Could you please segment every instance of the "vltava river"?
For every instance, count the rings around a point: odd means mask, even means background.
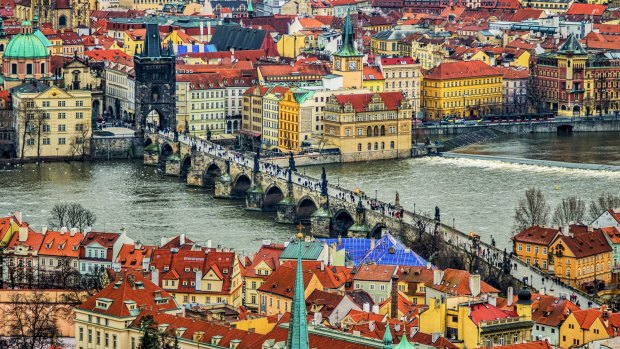
[[[200,189],[186,187],[175,178],[160,176],[154,168],[143,167],[139,161],[118,161],[120,162],[27,164],[22,167],[0,167],[0,214],[4,216],[14,210],[23,210],[25,219],[36,227],[46,223],[50,208],[57,202],[78,202],[95,211],[98,217],[95,230],[117,231],[123,225],[131,236],[145,243],[158,243],[161,237],[184,233],[196,241],[213,240],[214,245],[219,244],[249,253],[256,250],[264,238],[284,242],[293,232],[295,227],[273,223],[273,215],[246,211],[239,201],[215,200],[210,193]],[[369,195],[387,201],[393,201],[395,192],[399,190],[402,205],[412,211],[433,213],[435,205],[440,207],[443,221],[467,232],[475,231],[489,242],[491,234],[500,246],[510,247],[512,216],[518,200],[529,186],[537,186],[543,190],[552,206],[568,195],[577,195],[589,201],[607,190],[620,195],[620,172],[568,169],[564,168],[513,164],[496,161],[431,157],[425,158],[325,166],[330,183],[352,188],[359,187]],[[460,151],[464,152],[565,161],[620,164],[620,139],[614,134],[581,134],[566,138],[559,138],[554,135],[514,137]],[[321,169],[316,167],[299,170],[319,177]]]

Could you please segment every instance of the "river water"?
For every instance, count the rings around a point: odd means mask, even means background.
[[[283,242],[294,232],[294,226],[274,224],[273,214],[245,211],[242,202],[214,199],[211,193],[198,188],[188,188],[175,178],[161,176],[154,168],[142,166],[140,161],[116,161],[95,163],[46,163],[41,165],[29,164],[19,167],[0,167],[0,215],[7,215],[10,211],[22,210],[26,220],[36,227],[46,223],[50,208],[57,202],[77,202],[95,211],[98,218],[94,230],[118,231],[123,225],[130,235],[141,242],[156,244],[160,238],[182,233],[197,241],[212,240],[214,245],[218,244],[248,253],[256,250],[264,238]],[[492,234],[499,246],[509,248],[514,208],[528,187],[537,186],[545,193],[552,208],[566,196],[577,195],[589,201],[607,190],[620,195],[620,172],[512,164],[498,161],[430,157],[425,158],[325,166],[330,183],[350,188],[359,187],[369,195],[385,201],[393,201],[395,192],[399,191],[402,205],[407,209],[432,214],[436,205],[440,208],[442,221],[466,232],[473,231],[489,242]],[[465,153],[518,157],[559,161],[576,161],[620,165],[620,140],[616,134],[579,134],[566,138],[549,135],[532,135],[499,139],[487,144],[461,149]],[[299,169],[303,172],[320,177],[320,167]]]

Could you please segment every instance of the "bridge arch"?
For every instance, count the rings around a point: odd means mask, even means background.
[[[251,186],[251,180],[249,176],[244,173],[239,173],[235,178],[233,182],[232,190],[231,194],[233,198],[245,198],[246,192]]]
[[[284,194],[282,189],[276,184],[271,184],[265,191],[265,196],[263,202],[263,210],[272,212],[277,210],[277,204],[284,198]]]
[[[215,181],[221,174],[221,170],[219,166],[214,162],[213,162],[208,165],[206,169],[203,173],[202,179],[203,187],[209,188],[213,188],[215,185]]]
[[[562,124],[564,125],[558,125],[556,129],[558,134],[571,134],[573,131],[574,126],[572,125]]]
[[[165,163],[166,159],[174,153],[172,145],[170,143],[164,142],[161,147],[161,150],[159,156],[159,164],[161,168],[165,168]]]
[[[330,237],[336,237],[340,236],[344,237],[348,236],[347,230],[355,223],[353,216],[345,209],[341,209],[335,213],[332,219],[332,227],[330,230]]]
[[[296,210],[296,217],[298,222],[306,225],[310,225],[310,219],[313,213],[318,209],[318,205],[316,203],[312,198],[308,196],[303,196],[299,201]]]
[[[154,143],[152,139],[150,137],[146,137],[144,144],[144,146],[145,148]]]
[[[385,231],[386,225],[382,223],[378,223],[370,230],[369,234],[369,238],[373,238],[378,239],[382,238],[383,233],[384,229]]]
[[[186,182],[187,176],[192,165],[192,159],[190,155],[186,155],[183,159],[180,170],[180,179]]]

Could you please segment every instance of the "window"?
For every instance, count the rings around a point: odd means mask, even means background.
[[[109,346],[109,335],[110,334],[106,333],[104,335],[104,346],[107,347]]]
[[[83,102],[84,101],[76,101],[76,106],[81,107],[84,105]]]
[[[16,63],[12,63],[11,66],[11,74],[17,74],[17,65]]]
[[[374,284],[370,284],[369,287],[370,290],[374,290],[375,289],[375,285]]]
[[[526,244],[526,252],[531,252],[531,248],[530,244]]]
[[[64,138],[59,138],[58,140],[58,144],[61,145],[65,145],[66,143],[66,139]]]
[[[92,329],[88,329],[88,343],[92,343]]]
[[[58,119],[64,119],[66,118],[66,114],[63,112],[59,113],[58,114]]]
[[[58,101],[58,106],[61,107],[65,107],[65,103],[66,105],[65,101]]]
[[[84,329],[83,327],[79,327],[79,340],[80,342],[84,340],[83,336],[84,334]]]
[[[392,141],[390,143],[390,149],[393,149],[391,150],[395,149],[395,143],[396,142]]]
[[[50,138],[43,138],[43,145],[50,145]]]
[[[523,247],[521,243],[519,243],[518,246],[518,251],[522,251],[523,249]]]
[[[114,334],[112,336],[112,343],[113,345],[112,344],[113,349],[117,349],[117,336],[118,335]]]
[[[83,119],[83,112],[76,112],[76,119]]]
[[[359,142],[357,148],[359,153],[360,152],[362,151],[362,144],[360,143]]]
[[[59,132],[63,132],[66,131],[66,126],[63,124],[59,124],[58,126],[58,130]]]

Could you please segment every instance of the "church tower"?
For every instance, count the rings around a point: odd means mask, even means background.
[[[296,242],[298,246],[296,272],[295,280],[294,284],[293,295],[287,340],[286,345],[286,349],[309,349],[309,343],[305,297],[304,293],[305,293],[301,255],[302,255],[303,234],[300,232],[298,235],[298,241]]]
[[[355,47],[354,38],[354,32],[349,9],[342,31],[342,45],[338,52],[333,54],[333,63],[332,72],[343,77],[343,87],[347,88],[362,89],[363,70],[363,61],[362,63],[363,54],[359,53]]]
[[[134,59],[135,81],[135,93],[136,129],[138,134],[142,134],[147,126],[152,129],[176,131],[176,105],[175,101],[176,85],[176,75],[175,56],[171,44],[166,51],[162,47],[158,24],[154,23],[147,23],[144,43],[142,52],[136,52]]]

